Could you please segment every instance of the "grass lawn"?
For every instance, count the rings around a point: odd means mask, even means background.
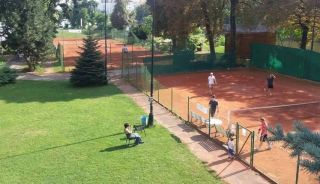
[[[86,36],[82,33],[73,33],[69,32],[66,30],[59,29],[58,31],[57,38],[66,38],[64,39],[73,38],[83,38]]]
[[[207,170],[202,163],[193,156],[185,146],[174,139],[167,130],[159,126],[146,130],[148,136],[142,136],[145,144],[129,148],[125,143],[123,131],[123,122],[139,122],[139,118],[143,113],[142,109],[138,108],[130,99],[125,96],[114,86],[90,88],[81,88],[75,89],[70,87],[68,82],[58,81],[47,82],[43,81],[18,81],[17,84],[0,87],[0,183],[116,183],[193,183],[223,183]]]

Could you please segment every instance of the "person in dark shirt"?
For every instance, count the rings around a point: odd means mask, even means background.
[[[212,95],[212,96],[209,102],[210,113],[210,117],[214,117],[214,116],[217,111],[218,114],[218,101],[216,99],[215,95]]]
[[[274,87],[274,79],[276,78],[275,75],[271,74],[267,77],[267,92],[268,94],[267,95],[271,96],[272,95],[272,91]]]

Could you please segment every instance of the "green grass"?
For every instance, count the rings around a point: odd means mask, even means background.
[[[63,30],[62,29],[58,30],[57,38],[67,39],[70,38],[68,39],[73,38],[83,38],[86,36],[82,33],[73,33],[66,31],[68,30]]]
[[[224,54],[225,50],[225,47],[223,46],[217,46],[219,47],[215,47],[216,53],[219,54]]]
[[[142,109],[138,108],[133,102],[113,86],[90,88],[71,88],[68,82],[58,81],[47,82],[43,81],[18,81],[17,84],[0,87],[0,181],[6,183],[121,183],[222,183],[212,173],[208,172],[201,162],[190,153],[185,146],[174,139],[167,130],[159,126],[146,130],[148,136],[143,136],[145,144],[133,147],[127,147],[124,140],[123,127],[123,122],[139,122],[139,118],[143,113]]]

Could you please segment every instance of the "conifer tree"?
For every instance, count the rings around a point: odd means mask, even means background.
[[[81,47],[82,51],[80,57],[77,61],[76,67],[72,72],[71,76],[70,81],[73,85],[78,87],[103,85],[107,84],[107,81],[104,68],[105,66],[102,59],[101,54],[98,50],[99,46],[98,45],[98,41],[94,39],[91,35],[88,35],[84,40],[84,45],[85,46]]]
[[[273,135],[270,139],[270,141],[284,141],[284,147],[292,150],[291,156],[293,157],[302,155],[303,154],[308,156],[301,160],[299,164],[308,172],[315,174],[320,174],[320,132],[313,132],[309,129],[304,126],[301,122],[294,122],[294,131],[287,134],[285,134],[281,125],[277,125],[276,127],[269,130]],[[319,178],[320,180],[320,175]]]

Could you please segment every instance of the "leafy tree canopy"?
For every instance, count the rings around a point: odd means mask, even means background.
[[[111,22],[113,27],[119,30],[123,30],[128,24],[129,18],[129,14],[126,7],[128,3],[127,0],[116,0],[116,3],[112,14],[111,15]]]
[[[22,53],[24,58],[27,63],[30,70],[33,71],[38,63],[44,60],[49,53],[53,53],[53,45],[52,43],[56,33],[56,22],[57,24],[56,7],[59,0],[8,0],[6,4],[4,5],[5,7],[3,15],[7,18],[3,19],[4,27],[4,34],[6,38],[5,46],[10,49],[17,52]]]

